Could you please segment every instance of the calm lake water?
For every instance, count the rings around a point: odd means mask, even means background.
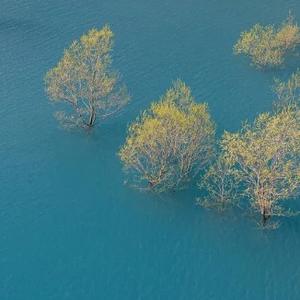
[[[154,0],[150,1],[142,0],[0,0],[0,124],[0,300],[9,300],[190,299],[283,299],[300,300],[300,217],[286,220],[276,232],[265,232],[257,230],[254,223],[245,216],[232,212],[221,215],[203,210],[195,205],[196,189],[160,197],[131,189],[123,184],[124,178],[116,152],[124,141],[127,125],[138,113],[166,90],[174,79],[181,78],[190,85],[197,100],[208,102],[220,134],[225,130],[237,130],[244,119],[251,120],[260,112],[270,109],[274,97],[270,88],[274,77],[286,78],[300,63],[293,60],[284,71],[262,72],[250,67],[247,59],[232,56],[232,47],[240,32],[256,22],[274,23],[282,22],[291,8],[300,23],[300,0]],[[116,35],[114,63],[121,72],[132,96],[132,102],[120,117],[111,120],[90,134],[82,132],[68,132],[60,129],[52,115],[56,108],[48,102],[43,85],[43,77],[46,71],[56,63],[65,47],[91,27],[100,27],[108,22]]]

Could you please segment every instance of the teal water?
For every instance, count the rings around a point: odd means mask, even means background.
[[[196,190],[192,188],[186,191],[162,197],[136,191],[123,185],[123,176],[116,152],[124,141],[127,124],[154,99],[161,95],[174,79],[181,78],[190,85],[197,99],[207,101],[218,126],[218,132],[238,129],[242,120],[252,120],[257,113],[271,109],[273,97],[270,87],[274,76],[285,78],[300,65],[294,59],[284,71],[262,72],[250,67],[247,59],[232,56],[232,46],[242,30],[257,22],[273,23],[281,22],[291,8],[300,22],[300,0],[183,0],[113,0],[46,0],[0,0],[0,162],[0,300],[7,300],[192,299],[271,299],[300,299],[300,218],[286,219],[278,231],[260,232],[249,218],[233,212],[220,215],[203,210],[195,205]],[[61,56],[63,49],[92,26],[100,27],[109,22],[116,35],[114,57],[115,66],[120,70],[132,96],[132,102],[120,117],[109,121],[93,133],[69,132],[60,129],[52,115],[56,108],[48,102],[43,89],[43,75]]]

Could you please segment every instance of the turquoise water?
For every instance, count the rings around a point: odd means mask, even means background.
[[[181,78],[190,85],[197,99],[207,101],[218,126],[218,132],[238,129],[242,120],[252,120],[257,113],[271,109],[273,97],[270,87],[274,76],[285,78],[300,65],[294,59],[283,72],[262,72],[250,67],[247,59],[232,56],[232,46],[241,31],[258,21],[269,23],[281,22],[291,8],[300,22],[300,0],[183,0],[113,0],[50,0],[0,0],[0,118],[1,122],[0,131],[0,300],[165,299],[293,299],[300,299],[300,218],[287,219],[277,231],[265,232],[257,230],[250,219],[233,211],[221,215],[203,210],[195,205],[196,190],[192,188],[186,191],[161,197],[133,190],[123,185],[124,179],[116,153],[125,138],[126,126],[139,112],[166,90],[174,79]],[[132,102],[120,117],[109,121],[93,133],[69,132],[60,129],[52,115],[56,108],[47,101],[43,86],[43,74],[53,66],[71,41],[93,26],[100,27],[109,22],[116,35],[114,57],[115,66],[121,71],[132,96]]]

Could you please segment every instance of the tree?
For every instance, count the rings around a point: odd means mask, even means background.
[[[120,158],[124,165],[125,170],[130,173],[132,181],[158,192],[181,188],[186,184],[195,176],[207,165],[211,158],[214,150],[214,144],[215,126],[209,114],[207,104],[196,104],[189,88],[181,81],[176,81],[173,85],[158,102],[154,102],[148,110],[144,111],[136,121],[130,125],[126,141],[119,153]]]
[[[66,49],[62,58],[55,67],[48,72],[45,77],[46,92],[52,101],[66,103],[70,105],[69,114],[64,112],[58,112],[55,116],[66,126],[80,126],[89,128],[94,126],[97,118],[101,120],[105,119],[116,113],[128,103],[129,99],[125,86],[120,84],[119,75],[111,69],[111,54],[113,42],[113,34],[110,27],[106,26],[99,30],[93,28],[86,34],[81,37],[79,41],[74,41],[68,49]]]
[[[236,133],[225,133],[221,142],[222,150],[226,156],[228,162],[236,171],[237,178],[245,187],[244,194],[250,201],[252,210],[261,215],[261,225],[266,226],[269,219],[273,216],[286,216],[291,215],[290,210],[285,209],[282,205],[283,200],[287,200],[294,196],[300,185],[300,133],[299,112],[287,107],[285,109],[275,114],[264,113],[258,116],[252,125],[246,123],[240,132]]]
[[[275,85],[274,90],[277,95],[277,99],[276,106],[280,108],[287,106],[292,106],[299,107],[300,103],[300,70],[297,70],[296,72],[292,74],[290,78],[285,82],[278,79],[275,80]]]
[[[254,65],[260,68],[271,67],[277,67],[283,64],[287,55],[295,50],[300,43],[300,28],[295,22],[293,17],[290,13],[286,21],[285,21],[278,27],[271,25],[265,26],[258,24],[254,25],[249,31],[242,32],[239,39],[234,47],[234,52],[236,55],[243,54],[250,57]]]
[[[202,178],[198,185],[202,191],[207,193],[207,195],[203,197],[197,199],[198,204],[206,208],[213,208],[219,211],[223,211],[230,206],[236,205],[239,199],[239,195],[238,190],[239,187],[238,176],[236,176],[235,171],[222,152],[221,152],[216,160],[208,169]]]

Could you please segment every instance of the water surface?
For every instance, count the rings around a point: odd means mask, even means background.
[[[278,23],[286,17],[290,8],[300,21],[300,2],[296,0],[181,0],[67,0],[0,0],[0,118],[1,122],[0,131],[0,300],[6,300],[183,299],[269,299],[300,300],[300,218],[289,219],[275,232],[259,232],[248,218],[234,213],[219,215],[201,209],[195,205],[194,199],[197,192],[193,189],[163,197],[138,192],[123,185],[124,179],[116,153],[124,141],[127,125],[139,112],[162,94],[174,79],[181,78],[190,85],[197,100],[208,102],[220,134],[225,130],[237,130],[244,119],[252,120],[259,112],[271,109],[273,97],[270,87],[275,76],[285,78],[300,65],[292,63],[284,70],[276,72],[262,72],[250,67],[247,59],[232,56],[232,47],[240,32],[257,22]],[[115,66],[120,70],[132,96],[132,102],[121,116],[106,123],[91,134],[61,131],[52,115],[56,108],[49,103],[44,93],[43,78],[46,71],[56,63],[65,47],[91,27],[102,27],[106,22],[110,24],[116,36],[114,59]]]

